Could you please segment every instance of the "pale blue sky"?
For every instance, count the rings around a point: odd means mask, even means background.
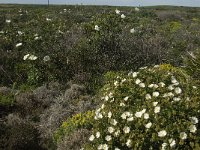
[[[158,5],[169,5],[186,6],[191,6],[200,7],[200,0],[50,0],[50,3],[55,4],[82,4],[80,3],[87,5],[87,4],[92,5],[106,5],[123,6],[137,6],[142,5],[140,6]],[[0,3],[13,3],[30,4],[46,4],[48,0],[0,0]]]

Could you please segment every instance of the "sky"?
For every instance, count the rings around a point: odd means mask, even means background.
[[[50,4],[75,4],[92,5],[104,5],[121,6],[145,6],[162,5],[168,5],[185,6],[191,6],[200,7],[200,0],[49,0],[50,2]],[[46,4],[48,0],[0,0],[0,3],[11,3],[28,4]]]

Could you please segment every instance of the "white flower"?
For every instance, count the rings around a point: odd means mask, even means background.
[[[105,107],[104,103],[103,105],[102,103],[101,109],[104,109]]]
[[[34,40],[38,40],[39,38],[40,37],[35,37]]]
[[[176,145],[176,141],[172,139],[169,139],[169,141],[170,147],[174,147]]]
[[[149,114],[148,113],[144,113],[144,119],[149,119]]]
[[[125,113],[124,112],[121,116],[122,119],[126,119],[126,117],[127,117]]]
[[[106,141],[109,141],[113,138],[109,135],[107,135],[105,138]]]
[[[103,146],[103,150],[108,150],[108,148],[109,148],[107,144],[104,144]]]
[[[17,45],[16,43],[16,47],[22,46],[22,43],[18,43]]]
[[[190,124],[189,129],[191,133],[195,133],[197,129],[195,125],[191,125]]]
[[[120,10],[116,9],[115,12],[116,14],[120,14]]]
[[[115,137],[118,137],[120,133],[120,130],[118,130],[114,133]]]
[[[153,102],[153,105],[154,107],[157,106],[158,102]]]
[[[133,72],[132,76],[133,78],[137,77],[138,72]]]
[[[171,82],[174,84],[178,83],[178,82],[173,75],[171,78]]]
[[[154,68],[159,68],[161,66],[159,65],[155,65]]]
[[[169,85],[168,88],[171,92],[174,88],[173,85]]]
[[[135,11],[138,12],[140,9],[137,7],[135,7]]]
[[[183,140],[187,139],[187,134],[185,132],[181,132],[180,134],[180,138]]]
[[[128,139],[126,143],[126,144],[130,149],[132,142],[132,140],[130,139]]]
[[[27,58],[30,60],[36,60],[38,57],[34,55],[31,55]]]
[[[126,78],[122,79],[121,83],[123,83],[127,80],[125,79]]]
[[[193,124],[197,124],[198,122],[198,118],[196,117],[190,117],[190,119],[192,123]]]
[[[142,88],[146,87],[145,86],[145,84],[143,83],[139,83],[139,86]]]
[[[152,88],[154,87],[154,84],[151,84],[147,87]]]
[[[109,97],[107,96],[105,96],[105,101],[108,101],[109,99]]]
[[[111,118],[112,114],[113,113],[109,111],[108,116],[108,118]]]
[[[130,33],[135,33],[135,29],[133,27],[131,30],[130,28]]]
[[[94,134],[93,136],[92,134],[89,138],[90,141],[93,141],[95,138]]]
[[[160,131],[158,133],[159,138],[160,137],[165,137],[167,134],[168,133],[164,130]]]
[[[174,89],[174,91],[176,94],[180,94],[182,92],[181,88],[177,87]]]
[[[103,144],[101,144],[98,146],[98,150],[103,150]]]
[[[108,131],[109,133],[113,133],[115,129],[112,127],[108,127]]]
[[[164,87],[165,85],[165,83],[161,82],[159,84],[160,87]]]
[[[121,16],[122,20],[123,19],[126,17],[123,13]]]
[[[51,21],[51,19],[47,18],[46,17],[46,21]]]
[[[165,150],[167,146],[167,143],[163,143],[162,146],[161,150]]]
[[[157,84],[153,84],[155,85],[153,86],[155,89],[159,87]]]
[[[158,97],[159,96],[159,92],[156,91],[155,93],[154,91],[152,95],[155,97]]]
[[[194,88],[192,89],[197,89],[197,87],[195,86],[191,86]]]
[[[128,119],[127,117],[127,121],[133,121],[134,118],[133,117],[129,117]]]
[[[160,106],[156,106],[154,110],[154,113],[159,113],[160,111]]]
[[[99,31],[99,26],[97,25],[96,24],[94,29],[97,31]]]
[[[120,150],[120,149],[116,147],[114,150]]]
[[[84,150],[84,148],[79,149],[82,150]]]
[[[130,98],[128,96],[124,98],[124,101],[126,101]]]
[[[11,20],[10,19],[6,19],[6,23],[11,23]]]
[[[110,122],[111,124],[115,126],[118,122],[114,119],[113,118]]]
[[[96,138],[99,138],[100,136],[100,132],[96,132]]]
[[[141,83],[141,80],[140,79],[136,79],[135,83],[137,84]]]
[[[21,31],[16,32],[20,35],[22,35],[24,33]]]
[[[117,81],[115,81],[114,84],[115,86],[119,86],[119,82]]]
[[[141,118],[142,116],[146,111],[146,109],[141,110],[143,111],[137,112],[136,111],[135,115],[137,118]]]
[[[124,133],[126,134],[130,132],[130,128],[126,126],[123,128]]]
[[[151,95],[150,94],[146,94],[145,98],[147,99],[145,100],[150,100],[151,99]]]
[[[174,97],[173,100],[176,101],[180,101],[182,99],[179,97]]]
[[[44,57],[43,60],[45,62],[50,61],[50,57],[48,55]]]
[[[171,92],[167,93],[166,93],[162,96],[165,97],[173,97],[175,95]]]
[[[152,125],[152,123],[150,122],[146,124],[145,127],[145,128],[149,129]]]
[[[23,59],[24,60],[25,60],[31,55],[29,54],[28,54],[24,56]]]
[[[120,105],[121,106],[125,106],[125,104],[121,102]]]

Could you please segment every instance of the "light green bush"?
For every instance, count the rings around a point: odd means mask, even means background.
[[[103,150],[111,149],[115,150],[146,149],[195,149],[199,148],[200,137],[199,122],[200,112],[199,110],[200,106],[199,87],[195,86],[194,83],[188,75],[181,69],[173,67],[169,65],[162,65],[149,68],[140,68],[138,72],[131,72],[127,74],[116,74],[115,76],[110,72],[108,76],[111,80],[106,84],[102,93],[102,105],[96,110],[94,120],[93,129],[93,133],[89,138],[88,144],[85,145],[85,149],[105,149]]]

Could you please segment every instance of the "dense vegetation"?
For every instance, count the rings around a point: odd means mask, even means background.
[[[8,150],[37,149],[56,149],[63,150],[69,149],[73,150],[86,149],[111,149],[115,150],[144,149],[199,149],[200,145],[199,133],[200,103],[199,77],[200,73],[200,8],[175,7],[167,6],[137,8],[133,7],[85,6],[64,6],[0,5],[0,149]],[[121,126],[116,126],[117,122]]]

